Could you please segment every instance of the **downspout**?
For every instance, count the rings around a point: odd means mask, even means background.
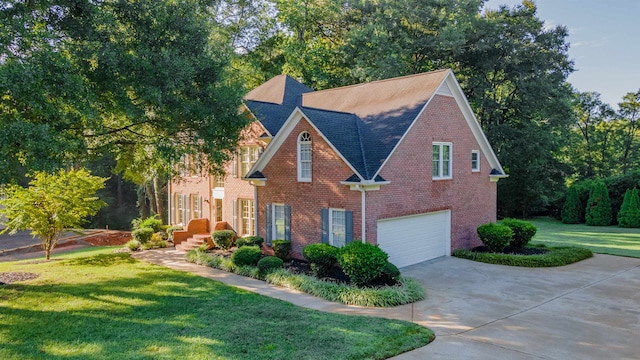
[[[359,184],[357,186],[356,184],[356,189],[360,191],[361,195],[361,231],[362,243],[366,243],[366,201],[365,190],[361,188],[363,187]]]
[[[258,235],[258,208],[259,210],[258,203],[258,187],[255,185],[253,185],[254,189],[254,222],[253,235],[256,236]]]

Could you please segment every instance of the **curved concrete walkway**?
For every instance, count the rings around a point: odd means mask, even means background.
[[[449,257],[404,268],[403,274],[418,279],[427,290],[427,299],[414,304],[385,309],[350,306],[333,303],[293,290],[270,285],[260,281],[189,263],[184,260],[184,254],[171,249],[161,249],[134,254],[136,258],[174,269],[190,272],[264,295],[288,301],[299,306],[345,314],[374,316],[412,321],[433,329],[438,337],[432,344],[400,355],[397,359],[640,359],[640,259],[601,255],[566,267],[538,269],[520,268],[485,264]]]

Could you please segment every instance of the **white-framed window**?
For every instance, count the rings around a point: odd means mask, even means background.
[[[257,146],[245,146],[240,148],[240,176],[242,177],[247,176],[249,171],[253,165],[257,160],[260,154],[260,148]]]
[[[192,194],[191,193],[190,198],[192,213],[192,218],[202,218],[202,198],[200,195],[196,194]]]
[[[240,199],[240,204],[239,208],[240,212],[240,220],[241,218],[239,233],[241,236],[252,235],[254,234],[255,223],[254,214],[254,204],[253,200],[247,199]]]
[[[214,187],[217,188],[224,188],[224,176],[216,176],[214,180]]]
[[[215,198],[217,199],[214,199],[214,207],[215,205],[214,214],[214,218],[216,222],[219,222],[223,220],[223,200],[219,198]]]
[[[298,162],[297,166],[298,180],[300,182],[310,182],[312,179],[312,146],[311,137],[309,133],[305,131],[301,133],[298,137],[297,148],[297,158]]]
[[[200,156],[195,156],[186,154],[181,157],[179,164],[180,175],[184,177],[190,176],[193,177],[197,177],[202,175],[202,162]]]
[[[344,209],[328,208],[323,208],[321,211],[322,241],[336,247],[342,247],[351,242],[353,237],[353,212]]]
[[[266,205],[266,236],[265,240],[267,245],[271,245],[273,240],[291,240],[291,206],[289,205],[275,203]]]
[[[188,223],[191,218],[191,205],[189,195],[176,194],[176,206],[175,210],[176,222],[185,225]]]
[[[452,144],[445,142],[432,142],[432,179],[452,179]]]
[[[480,170],[480,151],[478,150],[472,150],[471,157],[471,166],[472,172],[479,172]]]

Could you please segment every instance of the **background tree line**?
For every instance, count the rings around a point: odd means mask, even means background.
[[[317,90],[445,68],[452,68],[509,177],[498,182],[499,211],[501,216],[526,216],[550,210],[562,198],[567,184],[579,180],[626,173],[638,167],[638,133],[636,129],[640,92],[627,94],[615,112],[594,93],[578,93],[566,80],[574,68],[568,53],[567,30],[564,26],[548,27],[537,16],[535,3],[527,0],[512,8],[484,9],[484,0],[191,0],[179,2],[161,0],[49,1],[1,1],[0,54],[0,182],[16,181],[29,171],[92,163],[102,174],[115,173],[111,180],[110,200],[132,198],[133,187],[121,182],[133,181],[142,195],[139,204],[149,204],[150,212],[161,212],[165,182],[175,169],[171,166],[184,154],[206,153],[211,171],[219,171],[247,120],[236,114],[243,93],[274,76],[285,72]]]

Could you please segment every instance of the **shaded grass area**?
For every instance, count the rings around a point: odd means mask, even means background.
[[[465,259],[481,262],[493,264],[524,267],[554,267],[567,265],[573,263],[589,258],[593,256],[592,252],[588,249],[576,247],[552,247],[546,249],[549,251],[543,254],[525,255],[483,252],[477,252],[465,249],[461,249],[454,251],[453,256]],[[537,247],[545,247],[545,245],[541,245]]]
[[[237,359],[241,358],[258,359],[382,359],[425,345],[434,339],[434,334],[428,329],[412,323],[394,320],[333,314],[297,307],[289,303],[255,294],[204,278],[137,261],[126,254],[94,254],[88,257],[79,257],[80,251],[71,257],[49,262],[28,261],[0,263],[0,271],[27,271],[40,274],[39,278],[31,281],[0,286],[0,359],[52,359],[65,358],[88,359]]]
[[[537,233],[532,240],[532,243],[543,244],[550,246],[578,246],[587,248],[596,253],[616,255],[640,258],[640,229],[622,228],[615,226],[588,226],[584,224],[563,224],[561,221],[549,218],[535,218],[529,221],[539,228]]]
[[[224,257],[211,254],[196,249],[188,252],[186,256],[186,260],[197,264],[212,267],[265,281],[272,284],[302,291],[314,296],[335,302],[351,305],[374,307],[391,307],[416,302],[425,298],[426,293],[418,281],[410,278],[401,277],[398,284],[394,286],[359,288],[351,285],[331,282],[318,279],[314,277],[300,274],[294,274],[284,269],[280,269],[266,274],[261,274],[257,267],[247,266],[235,266],[232,260]]]

